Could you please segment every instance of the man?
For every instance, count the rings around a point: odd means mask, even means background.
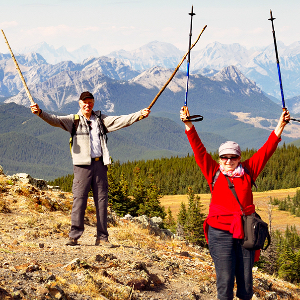
[[[31,105],[31,111],[52,126],[59,127],[69,132],[72,136],[71,149],[74,173],[73,188],[73,204],[71,216],[71,227],[69,235],[69,240],[65,245],[74,246],[78,244],[78,240],[83,233],[84,229],[84,216],[90,187],[92,187],[97,219],[97,237],[95,245],[101,245],[112,248],[112,244],[108,241],[107,220],[108,193],[107,170],[107,165],[111,163],[106,141],[106,133],[114,131],[130,125],[139,120],[140,116],[147,117],[151,111],[146,108],[133,114],[118,116],[110,116],[104,115],[99,111],[94,111],[94,97],[90,92],[86,91],[81,94],[79,100],[80,109],[77,115],[58,116],[49,114],[41,110],[37,104]]]

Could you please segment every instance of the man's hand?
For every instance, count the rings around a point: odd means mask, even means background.
[[[38,115],[40,115],[41,111],[41,110],[38,105],[39,104],[35,103],[31,105],[30,105],[32,113]]]
[[[151,111],[147,108],[145,108],[142,110],[141,111],[143,118],[149,117],[147,116],[149,115]]]

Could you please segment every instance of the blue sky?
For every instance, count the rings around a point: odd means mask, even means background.
[[[193,4],[196,15],[193,20],[193,38],[195,39],[205,25],[208,26],[195,49],[202,49],[208,44],[216,41],[225,44],[238,43],[248,48],[266,46],[273,43],[270,20],[268,21],[270,9],[272,9],[275,21],[276,38],[287,45],[300,40],[300,7],[299,0],[211,0],[207,1],[167,0],[53,0],[0,0],[0,27],[5,33],[13,51],[25,47],[31,46],[44,41],[56,48],[64,46],[71,51],[88,44],[97,49],[100,55],[104,55],[116,50],[134,50],[154,40],[171,43],[182,50],[186,50],[188,46],[188,40],[190,20],[189,13]],[[0,37],[0,53],[7,53],[7,46]]]

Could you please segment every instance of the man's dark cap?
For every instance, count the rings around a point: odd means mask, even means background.
[[[92,95],[90,92],[86,91],[84,92],[82,92],[80,96],[79,100],[92,99],[94,99],[93,93]]]

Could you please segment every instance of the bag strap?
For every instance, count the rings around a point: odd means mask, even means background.
[[[271,243],[271,237],[268,229],[267,242],[266,246],[263,247],[262,250],[266,250],[269,246]]]
[[[229,188],[238,202],[240,206],[241,212],[242,210],[243,215],[245,215],[243,209],[243,208],[239,200],[235,190],[234,185],[228,177],[229,176],[225,175],[226,178],[228,183]],[[267,242],[266,246],[263,247],[262,250],[266,250],[269,246],[271,242],[271,237],[269,232],[268,230],[267,238]],[[259,218],[260,219],[261,219],[259,215],[257,214],[256,214]],[[247,232],[247,228],[246,231],[244,227],[244,232]]]
[[[229,179],[227,175],[224,176],[226,177],[228,184],[229,188],[233,194],[238,203],[243,214],[244,215],[243,207],[242,206],[238,198],[237,194],[235,190],[234,185],[230,179]]]
[[[239,203],[241,211],[242,211],[243,215],[245,215],[243,209],[243,208],[238,198],[237,194],[235,190],[234,185],[228,177],[229,176],[225,175],[226,178],[228,183],[229,188],[233,194],[238,203]],[[271,237],[269,233],[269,231],[268,230],[267,238],[267,242],[266,246],[263,247],[262,250],[266,250],[269,246],[271,242]],[[259,215],[257,213],[256,215],[261,219]],[[247,232],[247,228],[246,231],[244,227],[244,231]]]

